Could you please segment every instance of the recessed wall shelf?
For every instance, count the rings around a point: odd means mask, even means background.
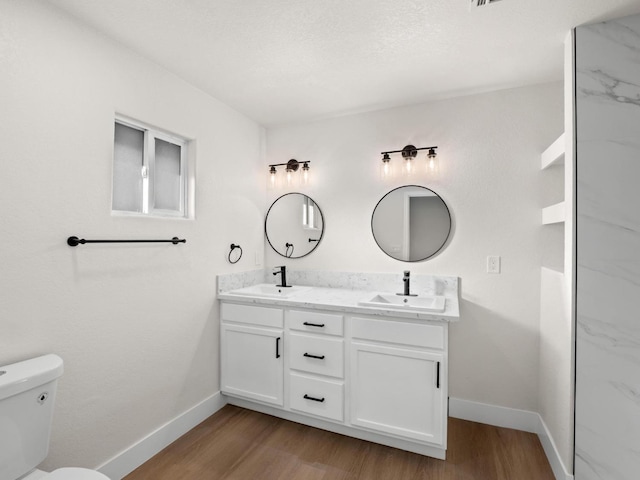
[[[550,167],[564,164],[565,148],[565,134],[563,133],[560,137],[549,146],[541,155],[541,169],[543,170]]]
[[[564,165],[565,151],[565,135],[563,132],[541,155],[541,171],[554,166]],[[552,205],[542,209],[542,224],[545,225],[560,223],[565,222],[565,201]]]
[[[545,225],[553,224],[557,223],[561,223],[565,221],[565,203],[564,201],[542,209],[542,224]]]

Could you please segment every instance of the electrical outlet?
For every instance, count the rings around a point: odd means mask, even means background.
[[[501,272],[501,257],[499,256],[488,256],[487,259],[487,273],[496,274],[500,274]]]

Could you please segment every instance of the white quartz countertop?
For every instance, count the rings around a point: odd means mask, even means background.
[[[359,302],[369,299],[381,292],[377,291],[359,290],[340,288],[312,287],[307,290],[300,292],[290,298],[272,298],[234,294],[230,292],[218,292],[218,299],[237,303],[261,305],[265,306],[292,307],[316,310],[334,311],[349,313],[423,320],[442,322],[451,322],[459,319],[459,303],[457,297],[445,296],[445,309],[442,313],[409,311],[393,308],[382,308],[362,306],[358,305]]]

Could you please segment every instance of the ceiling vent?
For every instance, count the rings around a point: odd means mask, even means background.
[[[471,6],[474,7],[480,7],[488,5],[498,2],[502,0],[471,0]]]

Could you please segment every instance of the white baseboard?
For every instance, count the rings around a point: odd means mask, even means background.
[[[227,403],[224,397],[218,392],[176,417],[100,466],[96,469],[113,480],[120,480],[183,435],[220,409]]]
[[[537,434],[540,440],[553,472],[557,480],[574,480],[573,475],[568,472],[560,456],[553,439],[541,416],[535,412],[528,411],[492,405],[455,398],[449,398],[449,416],[457,418],[495,426],[519,430]]]
[[[562,461],[553,438],[544,421],[539,414],[540,428],[537,433],[555,476],[557,480],[574,480],[574,476],[568,472],[563,462]]]
[[[492,405],[454,398],[449,398],[449,416],[457,418],[500,427],[515,429],[532,433],[538,433],[538,414],[534,412]]]

